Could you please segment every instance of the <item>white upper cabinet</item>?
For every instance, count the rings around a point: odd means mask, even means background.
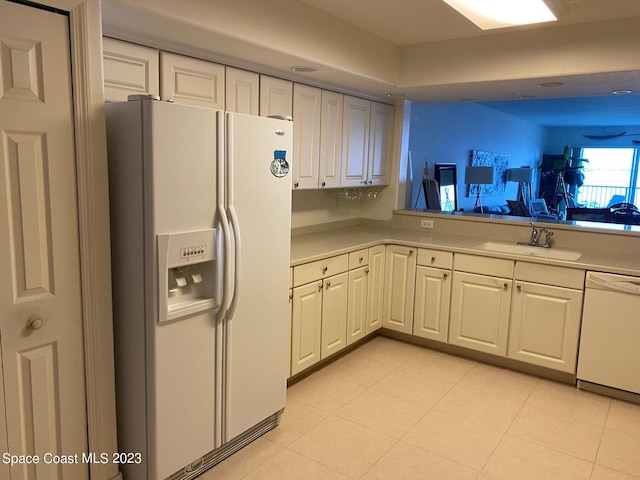
[[[321,123],[321,107],[322,89],[295,83],[293,91],[294,152],[293,159],[293,189],[317,189],[319,169]]]
[[[371,102],[357,97],[344,96],[342,147],[342,173],[341,186],[346,187],[352,187],[363,186],[367,184],[368,151],[369,147],[369,127]]]
[[[390,182],[390,171],[393,142],[393,127],[394,107],[390,105],[373,102],[371,104],[371,116],[369,142],[369,156],[367,182],[371,185],[388,185]]]
[[[339,93],[323,90],[322,95],[320,138],[319,187],[324,188],[335,188],[340,186],[340,181],[342,161],[342,146],[343,110],[344,96]]]
[[[259,116],[276,116],[293,117],[293,112],[292,100],[293,98],[293,84],[289,81],[263,75],[260,75],[260,89]]]
[[[390,171],[393,142],[393,124],[394,110],[393,106],[344,95],[343,131],[342,140],[342,173],[341,186],[348,187],[379,185],[388,185],[390,181]]]
[[[142,94],[159,95],[159,54],[158,50],[108,38],[103,38],[103,58],[105,99],[112,102],[125,101],[129,95]]]
[[[226,102],[225,109],[230,112],[253,115],[258,115],[259,111],[259,74],[252,72],[231,67],[226,67]]]
[[[225,69],[224,65],[166,52],[161,52],[160,57],[161,79],[161,100],[190,105],[206,107],[224,110],[225,106]]]

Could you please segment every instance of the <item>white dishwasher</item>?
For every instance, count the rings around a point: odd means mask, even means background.
[[[585,389],[598,391],[598,386],[608,387],[640,395],[640,278],[594,272],[587,272],[585,288],[584,306],[577,374],[578,386]]]

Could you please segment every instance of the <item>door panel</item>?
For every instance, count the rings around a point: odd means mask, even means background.
[[[66,16],[8,2],[1,2],[0,10],[0,75],[3,80],[0,92],[0,264],[7,267],[0,270],[0,333],[7,428],[7,451],[15,455],[51,453],[65,455],[82,454],[87,448],[83,342],[75,171],[68,21]],[[48,464],[41,462],[37,465],[18,465],[11,467],[11,479],[84,479],[88,478],[87,465],[80,462],[69,464]]]

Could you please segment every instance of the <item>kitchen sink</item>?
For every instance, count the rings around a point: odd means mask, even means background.
[[[578,260],[581,256],[581,253],[573,251],[550,248],[536,247],[527,245],[511,244],[496,242],[484,242],[473,247],[482,250],[498,252],[539,258],[543,258],[559,260],[572,261]]]

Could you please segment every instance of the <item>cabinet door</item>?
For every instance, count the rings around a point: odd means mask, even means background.
[[[348,298],[348,273],[347,272],[330,277],[324,280],[324,289],[322,303],[322,339],[321,358],[324,359],[344,348],[346,345]]]
[[[291,378],[291,373],[292,355],[291,346],[293,315],[293,289],[289,288],[289,315],[288,338],[287,367],[287,378]]]
[[[154,49],[132,44],[109,38],[103,38],[103,59],[105,100],[111,102],[126,101],[129,95],[142,94],[159,95],[159,51]]]
[[[448,338],[449,318],[451,287],[451,272],[447,270],[418,266],[416,273],[413,331],[414,335],[447,343]]]
[[[161,100],[166,101],[170,100],[176,103],[225,110],[225,67],[222,65],[198,59],[166,52],[161,52],[160,60],[161,64]]]
[[[293,113],[292,103],[293,91],[293,84],[289,81],[267,76],[261,75],[260,76],[259,116],[279,116],[292,117]]]
[[[384,304],[385,256],[385,247],[380,245],[369,249],[369,269],[367,291],[367,304],[366,333],[367,335],[382,327],[383,310]]]
[[[510,300],[512,280],[494,277],[458,272],[454,272],[453,276],[450,323],[449,343],[492,354],[506,356],[509,322]]]
[[[344,187],[367,185],[370,113],[371,102],[360,98],[344,96],[342,147],[342,173],[341,184]]]
[[[226,66],[225,86],[225,110],[231,112],[258,116],[259,110],[259,74],[252,72]]]
[[[347,346],[362,338],[366,335],[367,311],[367,294],[369,267],[365,266],[349,271],[348,275],[349,279],[348,296],[347,329]]]
[[[319,183],[321,188],[335,188],[340,186],[342,161],[342,146],[343,108],[344,96],[338,93],[327,91],[322,91],[320,147]]]
[[[295,83],[293,93],[294,97],[293,110],[294,136],[293,146],[294,150],[292,166],[293,180],[293,189],[318,189],[318,183],[320,148],[321,97],[322,93],[321,89]]]
[[[369,155],[367,180],[369,184],[376,185],[388,185],[390,182],[390,176],[393,142],[393,127],[394,107],[390,105],[372,102],[369,146]]]
[[[391,245],[386,248],[385,285],[383,327],[410,334],[412,334],[414,293],[416,266],[416,248]]]
[[[576,373],[576,364],[581,317],[582,291],[571,289],[517,281],[512,300],[508,354],[510,358],[545,367],[570,373]]]
[[[321,333],[322,309],[322,282],[318,281],[294,288],[293,293],[291,347],[292,360],[291,365],[291,375],[294,375],[320,361]]]

